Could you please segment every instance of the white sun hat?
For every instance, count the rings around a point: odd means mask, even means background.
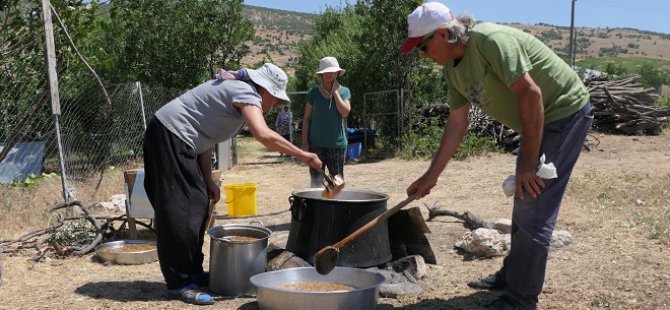
[[[338,76],[343,76],[346,71],[346,70],[339,67],[339,63],[335,57],[329,57],[331,56],[327,57],[324,57],[324,58],[320,60],[319,67],[319,71],[315,73],[317,75],[325,73],[334,72],[338,72]]]
[[[286,92],[288,78],[286,74],[282,69],[271,63],[265,63],[260,69],[247,69],[248,76],[253,82],[267,90],[273,96],[283,101],[290,102],[290,100]]]

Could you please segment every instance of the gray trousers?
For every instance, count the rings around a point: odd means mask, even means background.
[[[511,251],[505,259],[500,274],[505,276],[508,285],[504,296],[515,301],[528,309],[536,309],[539,295],[543,286],[548,255],[552,235],[563,196],[572,171],[581,152],[585,138],[593,122],[593,107],[589,102],[583,109],[568,117],[549,123],[545,124],[540,152],[545,154],[547,163],[552,162],[556,166],[558,178],[548,180],[544,180],[545,186],[540,195],[534,198],[527,194],[523,200],[515,196],[512,220],[512,230]],[[518,165],[522,154],[516,159]]]

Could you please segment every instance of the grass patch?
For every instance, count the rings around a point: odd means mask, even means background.
[[[259,143],[254,143],[256,142],[255,138],[251,137],[237,137],[237,149],[238,155],[244,154],[248,154],[260,152],[266,153],[267,152],[273,152],[273,151]]]
[[[623,68],[629,73],[638,73],[643,64],[647,64],[666,72],[670,72],[670,60],[660,59],[655,59],[640,57],[621,57],[606,56],[602,57],[586,57],[577,61],[577,65],[581,67],[593,69],[601,71],[605,71],[608,64],[615,64]]]

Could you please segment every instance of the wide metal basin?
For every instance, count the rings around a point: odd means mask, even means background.
[[[384,281],[384,277],[377,273],[361,269],[346,267],[335,267],[333,271],[326,275],[321,275],[312,267],[303,267],[267,272],[252,276],[250,280],[257,288],[257,298],[259,309],[264,310],[289,310],[308,309],[331,310],[363,310],[376,309],[379,287]],[[316,291],[300,291],[290,290],[279,288],[283,285],[303,282],[334,282],[354,287],[356,289],[349,291],[332,291],[328,292]]]
[[[141,240],[120,240],[106,243],[96,246],[95,250],[96,254],[101,260],[117,264],[132,265],[150,263],[158,260],[157,250],[155,241]],[[154,248],[140,251],[132,251],[124,252],[112,251],[112,249],[123,247],[128,244],[135,244],[150,245]]]

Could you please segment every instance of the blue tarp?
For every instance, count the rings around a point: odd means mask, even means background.
[[[369,139],[376,136],[376,130],[365,128],[347,128],[347,138],[349,143],[356,143],[363,142],[365,137],[366,134],[368,138]]]
[[[45,141],[38,141],[34,142],[21,142],[16,144],[6,157],[0,164],[0,183],[9,184],[27,178],[31,173],[36,175],[41,172],[44,155],[45,145]],[[4,147],[4,143],[0,143],[0,152]]]

